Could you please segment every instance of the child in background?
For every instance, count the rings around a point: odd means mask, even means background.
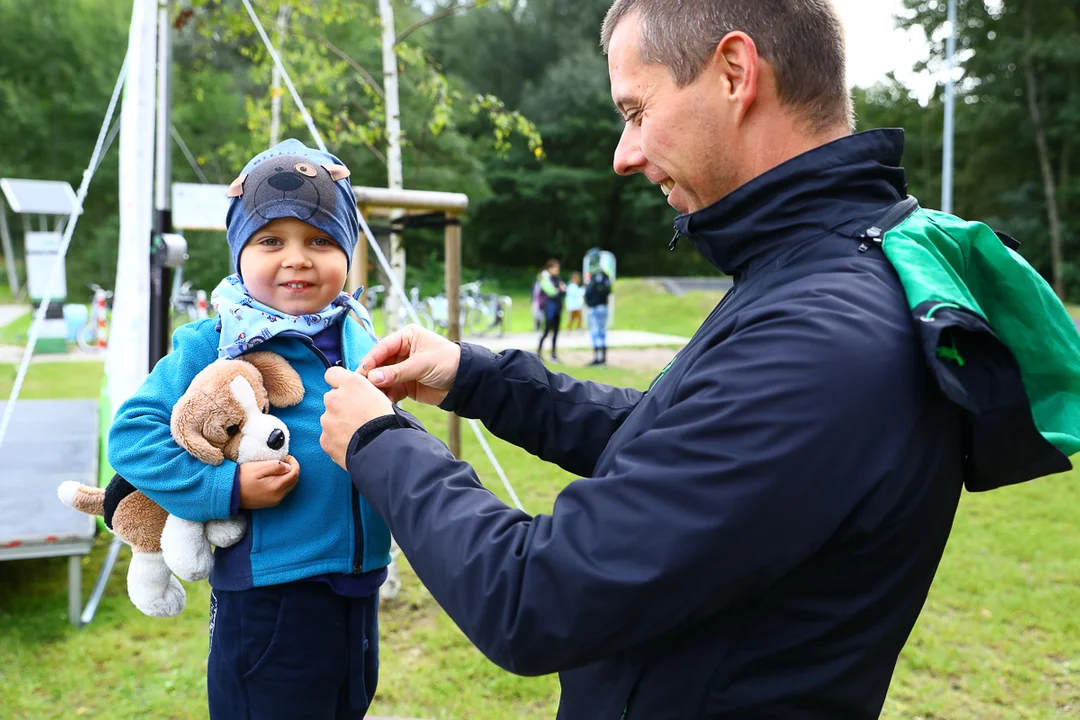
[[[581,330],[585,291],[581,284],[581,277],[580,273],[575,271],[571,275],[570,283],[566,286],[566,308],[569,313],[569,317],[567,326],[567,330],[571,331],[575,329]]]
[[[172,352],[159,362],[138,392],[120,407],[109,435],[109,462],[118,473],[173,515],[197,522],[245,513],[248,532],[238,545],[217,549],[211,577],[210,646],[207,671],[210,719],[337,720],[363,718],[376,690],[378,675],[377,591],[386,578],[390,544],[389,529],[354,488],[348,476],[320,448],[325,370],[334,364],[353,370],[375,342],[367,313],[355,298],[342,292],[358,235],[357,211],[347,169],[336,157],[288,140],[254,157],[228,190],[227,239],[237,273],[223,280],[212,296],[219,317],[188,324],[175,332]],[[248,350],[271,351],[284,357],[302,378],[306,395],[297,406],[271,410],[288,425],[296,466],[276,462],[236,464],[227,460],[216,466],[201,463],[178,446],[170,434],[170,410],[196,374],[218,358],[241,358]],[[239,428],[222,428],[222,444],[232,441]]]

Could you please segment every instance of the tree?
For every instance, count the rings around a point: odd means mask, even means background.
[[[957,0],[958,22],[957,30],[963,79],[960,85],[960,103],[978,111],[969,115],[980,140],[971,161],[979,164],[990,182],[990,193],[979,180],[967,185],[967,193],[980,193],[998,206],[985,211],[1000,216],[1003,205],[1012,211],[1013,220],[1030,227],[1035,196],[1029,191],[1032,183],[1040,188],[1039,210],[1045,217],[1042,232],[1049,240],[1036,239],[1030,257],[1040,266],[1048,269],[1056,292],[1064,299],[1070,290],[1080,290],[1080,272],[1069,251],[1075,249],[1075,198],[1079,189],[1071,174],[1073,138],[1080,116],[1080,92],[1076,87],[1080,61],[1080,21],[1074,0],[1006,0],[989,8],[983,0]],[[935,60],[941,63],[946,5],[936,0],[905,0],[906,7],[915,12],[907,25],[921,25],[930,37],[938,38],[934,46]]]

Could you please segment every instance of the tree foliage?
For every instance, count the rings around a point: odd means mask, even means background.
[[[622,125],[612,107],[598,27],[611,0],[438,0],[396,0],[405,187],[463,192],[471,197],[464,222],[464,255],[469,274],[525,278],[550,255],[574,268],[590,246],[614,249],[625,274],[714,273],[686,243],[668,252],[673,214],[662,194],[641,177],[619,178],[610,167]],[[1058,238],[1062,284],[1068,292],[1080,297],[1080,184],[1072,167],[1080,115],[1080,31],[1075,0],[958,0],[962,75],[957,106],[955,212],[987,222],[1023,240],[1023,253],[1049,278],[1054,278],[1053,236]],[[132,0],[0,0],[0,175],[63,180],[79,185],[125,49]],[[174,4],[173,124],[210,182],[229,184],[249,157],[270,144],[271,61],[239,0],[185,0]],[[351,167],[355,184],[386,186],[384,100],[377,0],[259,0],[253,4],[272,39],[282,5],[289,8],[281,56],[329,146]],[[903,127],[908,135],[905,159],[911,193],[935,207],[941,194],[942,89],[924,105],[893,77],[873,87],[855,90],[859,128]],[[91,281],[110,286],[115,269],[118,201],[116,143],[95,177],[68,261],[68,285],[75,293]],[[224,241],[217,233],[189,233],[188,276],[207,289],[229,270]],[[441,272],[441,233],[409,231],[410,275],[428,280],[423,291],[435,291]],[[943,64],[945,0],[905,0],[910,16],[901,23],[922,26],[933,40],[932,68]],[[283,87],[281,136],[312,142],[299,113]],[[174,145],[173,179],[196,183],[197,175]],[[8,215],[17,237],[21,225]]]

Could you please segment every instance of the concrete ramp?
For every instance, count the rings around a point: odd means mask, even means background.
[[[97,486],[99,440],[97,400],[19,400],[3,445],[0,449],[0,561],[60,556],[69,556],[69,613],[74,624],[78,620],[81,598],[79,556],[89,553],[93,543],[96,526],[95,519],[63,505],[56,495],[57,487],[66,479]],[[0,401],[0,415],[7,404]]]

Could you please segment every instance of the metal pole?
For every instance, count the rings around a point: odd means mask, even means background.
[[[390,0],[379,0],[379,8],[382,27],[382,46],[384,81],[384,92],[386,115],[388,187],[391,191],[403,189],[400,114],[397,65],[398,61],[394,47],[396,42],[393,8]],[[392,232],[389,237],[389,262],[398,285],[405,287],[406,254],[403,236]],[[388,294],[386,304],[388,329],[394,330],[400,301],[392,294]],[[396,209],[391,215],[391,224],[404,213]]]
[[[9,287],[12,297],[19,295],[19,284],[12,241],[8,224],[6,218],[6,205],[0,197],[0,240],[4,254],[6,263],[7,275]]]
[[[158,11],[158,73],[155,163],[155,225],[151,242],[150,299],[150,330],[149,369],[153,368],[157,361],[169,353],[171,330],[171,319],[168,289],[171,284],[171,272],[166,266],[166,247],[161,235],[172,230],[171,207],[171,174],[169,129],[171,125],[171,34],[168,0],[159,0]]]
[[[458,216],[448,216],[445,232],[445,276],[448,319],[448,336],[451,341],[461,340],[460,311],[461,239],[461,228]],[[461,443],[460,418],[453,414],[449,414],[448,445],[455,458],[461,458]]]
[[[956,0],[949,0],[948,9],[949,34],[947,38],[947,72],[945,92],[945,114],[941,211],[952,214],[953,202],[954,129],[955,95],[954,80],[957,25]]]

